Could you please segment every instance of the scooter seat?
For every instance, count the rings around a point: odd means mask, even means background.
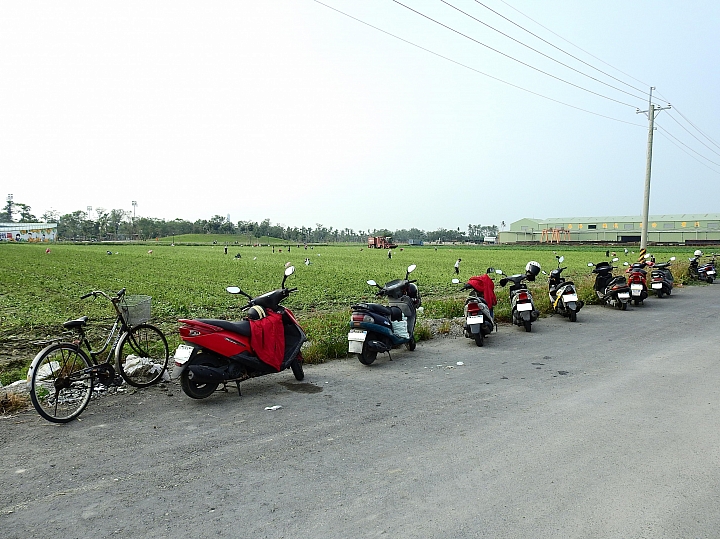
[[[362,304],[353,305],[352,308],[354,310],[365,310],[379,314],[391,319],[392,313],[391,309],[383,305],[375,303],[364,303]]]
[[[235,322],[223,320],[209,319],[198,319],[199,322],[215,326],[244,336],[251,337],[250,321],[245,321]]]

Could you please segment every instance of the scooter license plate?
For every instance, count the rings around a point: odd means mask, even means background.
[[[187,362],[192,354],[194,347],[186,345],[179,345],[175,352],[174,359],[175,364],[182,365]]]
[[[632,292],[632,296],[640,296],[642,292],[642,290],[638,290],[634,289],[630,292]]]
[[[626,292],[620,292],[622,293],[618,293],[618,298],[621,299],[628,299],[630,298],[630,294]]]
[[[708,275],[715,275],[716,272],[714,270],[710,270],[705,273]]]
[[[663,287],[662,283],[652,283],[652,285],[651,285],[653,289],[662,289]]]
[[[517,311],[531,311],[533,308],[531,303],[518,303],[516,307]]]
[[[477,324],[482,324],[483,322],[483,318],[482,314],[477,316],[468,316],[466,319],[466,324],[469,326]]]
[[[567,294],[563,295],[563,301],[567,303],[568,302],[578,301],[578,296],[575,294]]]
[[[366,338],[367,332],[354,330],[348,333],[348,353],[354,353],[358,354],[362,352],[363,344]]]

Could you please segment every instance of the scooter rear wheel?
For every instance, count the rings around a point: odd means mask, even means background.
[[[409,342],[405,343],[405,346],[408,351],[414,351],[416,347],[416,342],[414,336],[415,335],[411,335],[411,339]]]
[[[524,323],[523,324],[526,332],[531,332],[532,328],[532,322],[530,321],[524,321]]]
[[[185,394],[194,399],[201,399],[209,397],[213,393],[214,393],[219,385],[219,383],[200,383],[189,378],[189,372],[186,368],[182,373],[180,378],[181,388]],[[194,364],[202,365],[212,367],[218,367],[220,366],[219,362],[208,357],[197,358]]]
[[[571,311],[568,316],[569,316],[570,323],[571,322],[576,322],[577,320],[577,312],[573,311]]]
[[[619,309],[626,312],[628,304],[625,302],[620,302],[619,305]]]
[[[658,290],[657,293],[656,292],[658,298],[662,298],[664,294],[662,290]]]
[[[711,277],[707,277],[707,282],[708,284],[712,284],[713,282],[713,278]]]
[[[475,337],[475,342],[478,347],[482,347],[484,344],[484,336],[481,331],[480,334],[479,332]]]
[[[375,360],[377,356],[377,352],[368,350],[367,341],[363,344],[362,353],[358,354],[358,358],[361,363],[365,365],[371,365]]]

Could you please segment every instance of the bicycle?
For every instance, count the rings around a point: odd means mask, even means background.
[[[44,419],[57,423],[67,423],[80,415],[91,399],[96,380],[104,386],[121,385],[123,380],[134,387],[147,387],[161,380],[169,359],[169,351],[166,337],[160,329],[146,322],[150,319],[150,296],[126,296],[124,287],[113,298],[101,291],[93,291],[84,295],[80,299],[103,297],[112,303],[116,314],[116,319],[100,350],[93,350],[85,331],[88,320],[88,315],[65,322],[63,327],[76,333],[78,337],[71,342],[55,340],[38,353],[32,362],[28,375],[30,382],[30,395],[33,406]],[[107,359],[101,363],[97,360],[107,351]],[[115,367],[111,364],[114,356]],[[116,376],[116,368],[120,376]]]

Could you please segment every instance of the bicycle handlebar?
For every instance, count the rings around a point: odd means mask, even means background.
[[[83,295],[79,298],[82,300],[92,296],[93,297],[102,296],[111,301],[116,301],[122,298],[125,294],[127,288],[123,288],[119,291],[118,291],[115,298],[112,298],[102,291],[93,291]]]

